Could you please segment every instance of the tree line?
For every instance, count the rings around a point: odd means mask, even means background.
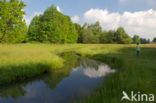
[[[82,27],[78,24],[75,24],[75,26],[79,36],[78,37],[78,43],[116,43],[125,44],[132,43],[132,39],[130,37],[125,31],[123,27],[119,27],[115,32],[115,30],[111,30],[107,32],[108,31],[103,31],[101,25],[100,27],[100,23],[98,22],[94,23],[96,24],[89,24],[85,23]]]
[[[72,22],[69,16],[63,14],[63,13],[59,12],[55,6],[51,6],[45,10],[45,11],[42,15],[36,16],[33,18],[28,28],[26,25],[26,21],[25,23],[24,15],[26,14],[24,10],[23,10],[26,5],[23,1],[15,0],[0,0],[0,43],[12,43],[33,42],[38,42],[59,43],[109,43],[117,43],[121,44],[138,43],[149,43],[151,42],[149,39],[141,38],[137,35],[135,35],[131,38],[126,32],[123,27],[120,27],[115,30],[104,31],[101,26],[99,22],[97,22],[93,24],[89,24],[85,23],[81,26],[81,25],[76,23],[72,23]],[[153,42],[156,42],[156,37],[155,39],[154,37]]]
[[[88,24],[86,23],[82,26],[76,23],[74,24],[79,36],[78,37],[78,43],[116,43],[121,44],[138,43],[145,44],[147,43],[156,42],[156,36],[151,42],[150,39],[142,38],[138,35],[135,35],[131,38],[126,32],[123,27],[118,27],[117,30],[113,30],[105,31],[102,30],[102,27],[101,27],[99,22],[94,23],[96,24]]]

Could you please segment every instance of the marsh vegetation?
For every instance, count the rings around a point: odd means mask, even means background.
[[[89,102],[87,103],[102,102],[107,102],[111,103],[121,100],[123,90],[128,91],[134,90],[139,91],[146,93],[156,93],[155,88],[155,69],[156,59],[155,61],[156,56],[155,52],[156,52],[156,44],[146,45],[141,45],[142,49],[141,57],[135,57],[135,52],[134,45],[126,45],[108,44],[104,45],[98,44],[92,45],[94,44],[70,44],[62,45],[40,44],[9,44],[11,45],[5,44],[0,44],[0,57],[1,55],[0,62],[1,62],[0,66],[1,76],[0,74],[1,95],[1,99],[8,96],[16,97],[17,101],[19,96],[15,96],[11,88],[11,91],[7,93],[6,91],[9,91],[9,89],[3,89],[4,87],[11,86],[10,88],[16,87],[16,82],[23,86],[18,87],[22,89],[22,87],[26,86],[33,82],[32,78],[39,77],[43,75],[44,77],[33,81],[41,82],[47,75],[47,79],[43,82],[48,81],[53,84],[48,86],[49,87],[56,88],[56,85],[61,82],[65,78],[70,77],[71,68],[77,67],[79,63],[77,62],[81,62],[84,60],[77,60],[75,56],[69,56],[69,54],[75,53],[85,57],[89,58],[106,63],[112,68],[116,69],[118,71],[112,74],[105,77],[104,81],[101,81],[99,85],[96,85],[96,89],[90,95],[83,99],[81,98],[80,102],[84,103]],[[19,91],[18,95],[24,95],[26,91],[20,91],[18,89],[14,91]],[[63,56],[59,55],[65,52],[71,52]],[[48,77],[48,73],[52,73],[52,77]],[[72,81],[73,84],[77,82],[77,81]],[[22,82],[26,81],[26,83]],[[91,71],[94,72],[96,71]]]

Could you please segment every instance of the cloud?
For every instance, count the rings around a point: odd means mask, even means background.
[[[38,12],[38,11],[34,13],[34,16],[38,16],[42,14],[42,12]]]
[[[111,68],[107,65],[100,65],[99,64],[98,69],[87,67],[89,68],[86,68],[83,70],[85,75],[89,77],[90,78],[96,78],[103,77],[110,73],[114,73],[116,71],[113,69],[109,69]]]
[[[30,23],[34,16],[38,16],[42,14],[42,12],[40,12],[36,11],[35,13],[34,11],[34,14],[28,18],[25,17],[27,16],[24,16],[27,26],[29,26]]]
[[[104,30],[116,29],[120,26],[124,27],[128,34],[129,32],[130,36],[132,36],[136,34],[141,36],[141,37],[153,39],[151,38],[156,37],[156,26],[155,28],[156,20],[156,10],[151,9],[147,11],[131,12],[125,12],[122,14],[116,12],[112,13],[111,14],[108,10],[98,9],[91,9],[84,13],[84,22],[91,23],[96,23],[94,22],[99,21],[101,25]]]
[[[56,6],[56,9],[60,12],[62,12],[59,6]]]
[[[100,22],[102,27],[105,29],[110,30],[108,29],[113,29],[118,27],[118,24],[120,20],[120,15],[117,13],[110,13],[106,10],[98,9],[91,9],[85,13],[84,16],[84,21],[88,23],[96,23],[94,22],[99,21]]]
[[[26,24],[28,27],[31,21],[30,19],[25,18]]]
[[[73,16],[75,17],[71,17],[72,22],[74,23],[78,23],[79,21],[79,16]]]

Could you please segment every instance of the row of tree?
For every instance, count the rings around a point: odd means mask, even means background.
[[[132,39],[133,39],[133,43],[138,43],[145,44],[153,42],[156,42],[156,38],[153,39],[153,41],[150,41],[150,39],[142,38],[139,36],[138,35],[134,35]]]
[[[101,25],[100,27],[100,23],[98,22],[94,23],[96,24],[87,24],[85,23],[82,27],[78,24],[75,24],[76,29],[79,35],[78,39],[78,43],[118,43],[123,44],[132,43],[132,40],[129,35],[125,32],[124,28],[120,27],[115,31],[111,30],[107,32],[108,31],[103,31]]]
[[[33,18],[28,28],[28,30],[24,19],[25,11],[23,10],[26,5],[25,5],[23,1],[15,0],[0,0],[0,42],[3,43],[11,43],[32,42],[40,42],[61,43],[111,43],[118,43],[122,44],[135,43],[139,42],[142,43],[150,43],[150,40],[148,39],[141,38],[137,35],[136,35],[132,38],[126,33],[123,27],[120,27],[116,30],[112,30],[106,31],[102,30],[102,26],[101,28],[99,21],[94,24],[88,24],[86,23],[82,26],[78,24],[73,24],[69,16],[65,15],[57,10],[58,9],[54,6],[49,7],[42,15],[36,16]],[[156,38],[154,38],[152,42],[156,42]]]
[[[75,24],[75,27],[77,31],[79,36],[78,39],[78,43],[117,43],[121,44],[136,43],[146,44],[147,43],[156,42],[156,37],[152,40],[154,41],[150,41],[150,39],[143,38],[139,37],[141,36],[135,35],[131,38],[125,31],[123,27],[119,27],[115,32],[115,30],[103,31],[101,26],[99,22],[94,23],[96,24],[89,24],[85,23],[82,27],[78,24]]]

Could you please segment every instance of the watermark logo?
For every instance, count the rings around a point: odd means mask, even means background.
[[[129,95],[124,91],[122,92],[123,96],[121,99],[121,101],[125,100],[132,101],[139,101],[144,102],[142,101],[147,102],[154,102],[155,100],[154,94],[141,94],[140,92],[134,93],[136,92],[132,91],[131,92]]]

